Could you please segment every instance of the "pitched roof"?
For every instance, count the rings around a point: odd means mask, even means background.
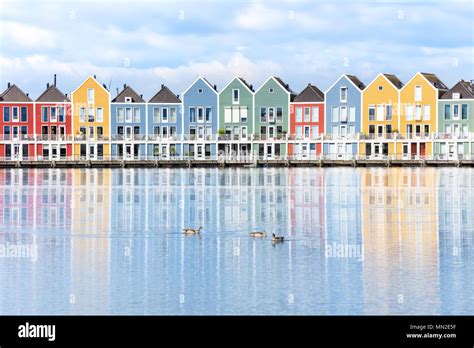
[[[293,102],[323,102],[324,100],[324,93],[315,86],[311,84],[307,84],[309,85],[304,89],[294,98]]]
[[[46,89],[36,100],[38,102],[62,102],[69,101],[69,99],[66,94],[62,93],[54,84],[50,86],[48,85]]]
[[[163,85],[161,85],[161,89],[148,101],[151,103],[181,103],[181,101],[178,96],[173,93],[167,86]]]
[[[8,87],[0,96],[0,101],[15,102],[31,102],[32,100],[29,96],[22,91],[19,87],[14,84],[10,85],[10,83]]]
[[[397,89],[401,89],[404,85],[401,81],[396,75],[390,74],[383,74]]]
[[[357,87],[361,90],[365,89],[365,86],[356,76],[352,75],[346,75],[356,86]]]
[[[131,97],[132,102],[135,103],[143,103],[145,102],[143,98],[134,91],[133,88],[128,85],[124,85],[124,89],[111,101],[114,102],[125,102],[125,98],[127,97]]]
[[[240,77],[237,77],[247,88],[253,92],[254,91],[253,86],[247,83],[247,81]]]
[[[454,93],[459,93],[460,99],[470,99],[474,98],[474,83],[462,80],[461,80],[457,83],[442,96],[441,99],[452,99]]]
[[[438,89],[438,96],[441,97],[446,91],[447,93],[448,88],[435,74],[431,73],[419,73],[422,75],[437,89]]]

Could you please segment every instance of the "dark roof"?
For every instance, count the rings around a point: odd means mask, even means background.
[[[286,91],[292,94],[295,94],[296,96],[296,93],[292,91],[290,87],[289,88],[289,84],[285,83],[282,79],[278,77],[274,77],[281,85]]]
[[[238,77],[239,80],[253,92],[254,91],[253,86],[247,83],[247,81],[240,77]]]
[[[8,88],[0,95],[0,101],[15,102],[30,102],[32,101],[30,97],[26,94],[17,86],[15,84],[11,85],[9,84]]]
[[[167,86],[163,85],[162,85],[160,90],[148,101],[151,103],[181,103],[181,101],[178,96],[173,93]]]
[[[62,102],[69,101],[69,98],[64,94],[53,84],[54,85],[48,86],[47,85],[47,89],[35,100],[38,102]]]
[[[404,85],[396,75],[390,74],[383,74],[397,89],[401,89]]]
[[[448,88],[435,74],[431,73],[421,73],[434,87],[438,89],[438,92],[440,98],[446,91],[447,93]]]
[[[453,93],[459,93],[460,97],[460,99],[467,99],[474,98],[474,83],[462,80],[461,80],[457,83],[442,96],[441,99],[452,99],[453,97]]]
[[[294,98],[293,102],[323,102],[324,100],[324,93],[315,86],[311,84],[307,84],[309,85],[304,89]]]
[[[365,86],[356,76],[352,75],[345,75],[361,90],[362,90],[366,87]]]
[[[213,84],[210,83],[206,78],[202,77],[202,78],[211,88],[217,92],[217,85]]]
[[[121,102],[121,103],[125,102],[125,98],[127,97],[131,97],[133,103],[144,103],[145,101],[142,97],[142,96],[137,94],[133,89],[133,88],[127,85],[124,85],[124,89],[111,101],[114,102]]]

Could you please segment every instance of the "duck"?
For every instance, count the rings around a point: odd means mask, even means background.
[[[284,237],[282,236],[276,236],[275,233],[272,233],[272,242],[275,243],[279,243],[284,241]]]
[[[254,238],[263,238],[267,236],[266,232],[262,231],[253,231],[255,232],[251,232],[250,235]]]
[[[202,230],[202,226],[201,226],[197,229],[187,228],[183,228],[183,233],[186,235],[199,235],[201,230]]]

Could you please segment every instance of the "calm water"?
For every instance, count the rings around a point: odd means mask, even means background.
[[[333,168],[241,169],[92,169],[0,170],[0,314],[474,314],[474,170],[458,168],[369,169]],[[269,239],[252,240],[248,233],[255,229],[274,231],[287,239],[283,244],[273,245]],[[181,228],[204,226],[202,237],[182,235]]]

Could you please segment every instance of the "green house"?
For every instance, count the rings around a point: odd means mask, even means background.
[[[246,156],[250,155],[251,149],[251,140],[254,130],[253,126],[254,120],[254,93],[252,85],[249,85],[243,78],[236,77],[229,82],[219,94],[219,123],[218,152],[220,155],[233,156]]]
[[[474,154],[474,140],[471,136],[474,132],[474,83],[461,80],[443,95],[441,97],[438,102],[438,132],[434,144],[434,153],[436,158],[441,159],[462,159]]]
[[[255,93],[255,107],[254,138],[256,141],[254,144],[254,155],[258,155],[259,157],[272,158],[283,156],[287,154],[286,136],[289,130],[289,104],[296,95],[287,84],[277,77],[271,76],[265,82]]]

